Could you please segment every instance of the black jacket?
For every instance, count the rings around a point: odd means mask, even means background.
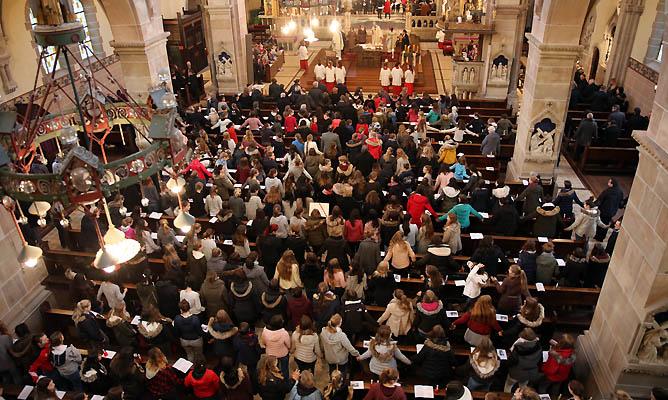
[[[412,358],[412,362],[417,365],[421,366],[420,370],[420,374],[432,381],[438,380],[444,382],[450,381],[453,376],[453,368],[455,364],[455,359],[448,340],[440,340],[435,342],[427,338],[421,351]]]
[[[485,265],[485,269],[489,276],[496,276],[497,274],[506,272],[509,264],[505,255],[501,249],[494,244],[492,248],[486,249],[477,248],[470,259],[473,263],[481,263]]]
[[[292,388],[295,382],[290,379],[279,380],[278,378],[267,379],[264,385],[260,384],[259,387],[259,393],[260,397],[264,400],[284,400],[285,396],[289,393]]]
[[[237,323],[243,322],[247,322],[252,325],[256,322],[259,317],[261,307],[258,294],[253,286],[250,282],[246,281],[247,282],[237,283],[233,282],[230,286],[228,303],[236,320]]]
[[[596,201],[596,205],[597,205],[601,213],[601,218],[605,224],[606,223],[609,222],[612,217],[616,214],[620,207],[624,198],[624,194],[621,189],[617,186],[613,186],[605,189],[601,194]]]
[[[276,315],[281,315],[285,321],[286,319],[286,313],[287,301],[284,295],[281,294],[280,291],[269,288],[266,291],[260,294],[260,300],[262,307],[262,319],[265,325],[269,325],[271,318]]]
[[[100,342],[104,341],[105,337],[98,324],[95,318],[92,314],[86,313],[85,315],[85,319],[81,321],[77,324],[77,328],[80,339],[85,341],[96,342]]]
[[[200,321],[199,317],[195,315],[191,315],[185,318],[181,315],[177,315],[174,319],[174,329],[175,335],[179,338],[187,340],[195,340],[203,336],[202,326],[202,321]]]
[[[533,226],[533,236],[540,237],[555,238],[559,229],[563,226],[563,221],[560,213],[560,209],[558,206],[550,205],[550,202],[536,208],[535,212],[527,215],[526,219],[535,218]]]
[[[172,319],[179,314],[179,290],[170,280],[160,280],[155,284],[157,296],[159,312],[164,316]]]
[[[392,273],[388,273],[386,277],[376,276],[372,275],[368,281],[369,291],[368,293],[371,294],[376,305],[386,307],[393,297],[393,293],[396,288],[396,282]]]
[[[342,327],[342,331],[348,336],[362,333],[366,333],[370,334],[373,333],[378,325],[375,319],[370,316],[366,307],[361,300],[357,300],[353,301],[345,301],[341,311],[343,320]]]
[[[501,235],[507,235],[511,236],[516,234],[519,228],[520,218],[519,214],[514,204],[509,203],[499,207],[492,213],[492,220],[494,224],[494,233]]]
[[[446,313],[442,301],[439,300],[436,309],[430,311],[425,309],[423,302],[418,302],[416,306],[416,311],[414,325],[418,330],[420,332],[424,334],[428,334],[434,326],[438,325],[447,326],[446,321]]]

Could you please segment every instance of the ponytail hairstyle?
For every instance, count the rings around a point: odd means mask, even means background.
[[[330,399],[334,393],[336,393],[343,385],[343,381],[344,381],[342,373],[337,369],[332,371],[330,378],[330,382],[325,389],[323,393],[325,399]]]
[[[410,311],[411,309],[411,302],[409,298],[404,294],[403,290],[399,289],[395,289],[395,290],[393,295],[396,300],[397,298],[400,308],[406,311]]]
[[[335,333],[338,327],[341,325],[342,319],[341,315],[337,313],[337,314],[332,315],[332,316],[329,320],[326,329],[331,333]]]
[[[83,299],[77,303],[74,311],[72,317],[73,321],[77,324],[84,320],[86,318],[85,315],[87,312],[91,310],[91,302],[87,299]]]
[[[509,267],[509,276],[513,277],[518,276],[519,276],[521,284],[521,288],[524,293],[528,293],[528,287],[527,278],[525,273],[518,264],[514,264]]]
[[[440,288],[443,284],[443,277],[437,267],[433,265],[427,265],[425,271],[426,275],[430,280],[430,286],[433,288]]]
[[[407,236],[409,234],[410,230],[410,224],[412,217],[408,212],[406,215],[404,215],[402,226],[403,234]]]

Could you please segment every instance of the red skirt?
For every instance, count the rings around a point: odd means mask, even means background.
[[[404,87],[406,88],[407,92],[408,95],[412,95],[414,91],[414,83],[404,83]]]
[[[392,86],[392,93],[396,95],[400,95],[400,94],[402,90],[402,86]]]
[[[308,70],[308,60],[300,60],[300,69],[307,70]]]
[[[327,89],[328,93],[331,93],[335,85],[335,82],[325,82],[325,85]]]
[[[445,42],[440,42],[439,40],[438,44],[438,48],[442,50],[445,48]]]
[[[390,86],[382,86],[383,91],[388,92],[386,93],[390,93]]]

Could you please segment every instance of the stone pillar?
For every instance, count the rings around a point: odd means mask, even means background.
[[[103,58],[106,56],[104,50],[99,23],[97,17],[97,11],[94,0],[81,0],[82,5],[84,8],[84,14],[86,18],[89,35],[91,39],[91,49],[98,58]]]
[[[508,176],[513,179],[529,177],[531,173],[540,173],[543,178],[552,178],[557,161],[570,94],[571,83],[574,72],[575,62],[581,50],[579,39],[583,21],[587,8],[587,3],[580,0],[546,0],[536,4],[531,33],[526,35],[529,41],[529,49],[522,105],[518,118],[516,140],[513,157],[508,166]],[[547,118],[551,121],[551,130],[543,139],[536,136],[535,125]]]
[[[210,57],[209,62],[213,81],[217,83],[217,88],[220,93],[235,93],[240,92],[251,82],[253,77],[248,75],[248,64],[252,62],[248,55],[248,49],[246,49],[246,41],[247,29],[245,5],[244,0],[208,0],[208,4],[204,5],[205,34]],[[225,50],[231,57],[232,64],[224,67],[218,62],[218,55]]]
[[[4,34],[0,26],[0,80],[2,83],[2,88],[5,94],[9,94],[14,92],[17,88],[17,82],[13,79],[13,75],[10,67],[10,63],[11,57],[8,51]]]
[[[654,314],[668,311],[668,58],[664,54],[662,67],[653,107],[651,122],[648,131],[634,131],[633,136],[639,142],[640,160],[624,215],[624,220],[592,321],[590,328],[578,341],[578,358],[586,369],[580,378],[587,381],[588,393],[596,399],[607,397],[616,389],[626,390],[634,397],[648,397],[651,386],[665,387],[668,380],[668,359],[658,343],[664,342],[668,329],[668,323],[663,323],[663,329],[655,325]]]
[[[166,44],[169,33],[163,31],[157,33],[152,37],[144,41],[123,41],[115,40],[110,43],[119,57],[124,77],[125,87],[135,100],[139,102],[146,101],[149,92],[151,88],[156,86],[160,83],[157,76],[159,71],[164,68],[169,69],[169,65],[166,48]],[[167,83],[171,88],[171,82]]]
[[[491,39],[491,45],[490,64],[497,56],[502,55],[508,59],[508,73],[504,79],[500,79],[489,76],[485,77],[487,84],[486,97],[495,98],[503,98],[508,97],[511,104],[516,102],[516,95],[517,77],[519,73],[519,68],[526,18],[527,5],[525,0],[498,0],[495,11],[496,16],[494,22],[494,32]],[[512,82],[513,70],[515,71],[514,87]],[[488,9],[487,13],[491,15],[493,10]],[[510,99],[510,92],[514,95],[512,101]]]
[[[622,0],[620,6],[620,11],[615,32],[615,36],[606,70],[605,81],[606,85],[611,79],[616,79],[618,85],[623,85],[628,64],[628,60],[630,56],[634,42],[639,21],[644,9],[645,0]]]
[[[666,19],[668,19],[668,9],[666,6],[665,0],[659,0],[657,4],[657,13],[653,24],[651,36],[648,41],[648,46],[644,60],[644,64],[649,65],[656,64],[657,58],[664,34],[666,25]]]
[[[0,306],[0,318],[8,327],[12,331],[17,324],[25,322],[33,329],[42,329],[39,311],[39,306],[49,298],[50,294],[40,282],[47,276],[46,268],[42,260],[33,268],[24,268],[17,262],[17,257],[21,249],[22,244],[10,215],[8,211],[0,206],[0,254],[3,254],[3,264],[0,270]]]

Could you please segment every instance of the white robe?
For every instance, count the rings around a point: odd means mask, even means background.
[[[396,67],[391,70],[392,85],[395,86],[400,86],[402,85],[403,71],[401,68]]]
[[[335,68],[335,72],[336,82],[339,83],[345,83],[346,71],[345,67],[341,66],[343,67],[337,67]]]
[[[320,81],[325,79],[325,66],[321,64],[317,64],[314,68],[314,72],[316,80]]]
[[[380,78],[381,86],[390,86],[391,71],[390,69],[382,68],[380,72]]]
[[[307,48],[303,45],[298,48],[298,54],[299,60],[308,60],[308,52]]]

